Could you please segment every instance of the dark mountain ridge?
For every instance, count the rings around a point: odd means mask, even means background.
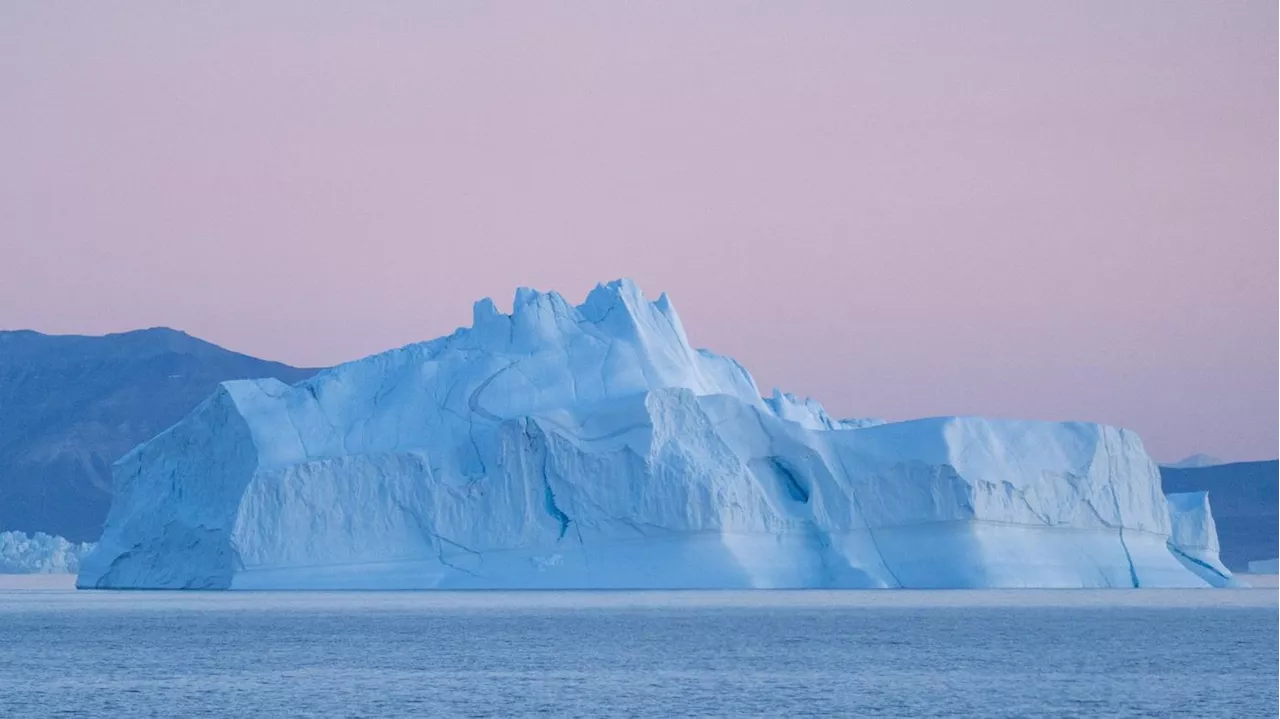
[[[174,329],[154,328],[102,336],[48,335],[29,330],[0,331],[0,529],[59,534],[73,541],[96,541],[110,503],[110,465],[129,450],[174,424],[210,394],[220,381],[270,376],[291,384],[316,372],[239,354]]]

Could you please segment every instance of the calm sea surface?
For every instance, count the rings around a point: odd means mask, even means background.
[[[1209,591],[751,592],[229,593],[0,591],[0,717],[283,716],[878,716],[1089,717],[1102,716],[1277,717],[1277,591],[1262,589]]]

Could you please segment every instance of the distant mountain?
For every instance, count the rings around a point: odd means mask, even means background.
[[[1234,571],[1247,571],[1249,561],[1274,559],[1279,556],[1277,523],[1280,518],[1280,460],[1235,463],[1193,468],[1160,467],[1165,494],[1195,491],[1207,491],[1219,537],[1221,562]]]
[[[47,335],[28,330],[0,331],[0,529],[61,535],[74,542],[97,540],[110,503],[110,464],[129,450],[175,423],[211,394],[221,380],[272,377],[291,384],[316,372],[235,353],[176,330],[157,328],[103,336]]]
[[[1176,462],[1161,466],[1177,469],[1200,468],[1215,466],[1225,464],[1223,460],[1208,454],[1194,454]]]

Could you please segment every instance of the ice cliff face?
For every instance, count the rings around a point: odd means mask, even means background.
[[[557,294],[518,290],[511,315],[501,314],[488,299],[475,304],[473,325],[448,336],[333,368],[291,387],[275,380],[228,382],[180,423],[122,458],[114,468],[115,498],[100,547],[82,566],[80,587],[348,588],[1202,586],[1209,583],[1170,550],[1171,523],[1156,467],[1131,432],[1095,425],[943,418],[897,423],[831,419],[818,403],[778,393],[765,401],[749,374],[733,360],[692,348],[666,295],[650,303],[631,282],[600,285],[576,308]]]

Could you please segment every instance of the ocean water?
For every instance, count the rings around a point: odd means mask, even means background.
[[[0,717],[294,716],[395,717],[439,716],[654,717],[689,716],[1275,717],[1277,713],[1277,591],[1265,589],[1209,591],[749,592],[224,593],[0,591]]]

